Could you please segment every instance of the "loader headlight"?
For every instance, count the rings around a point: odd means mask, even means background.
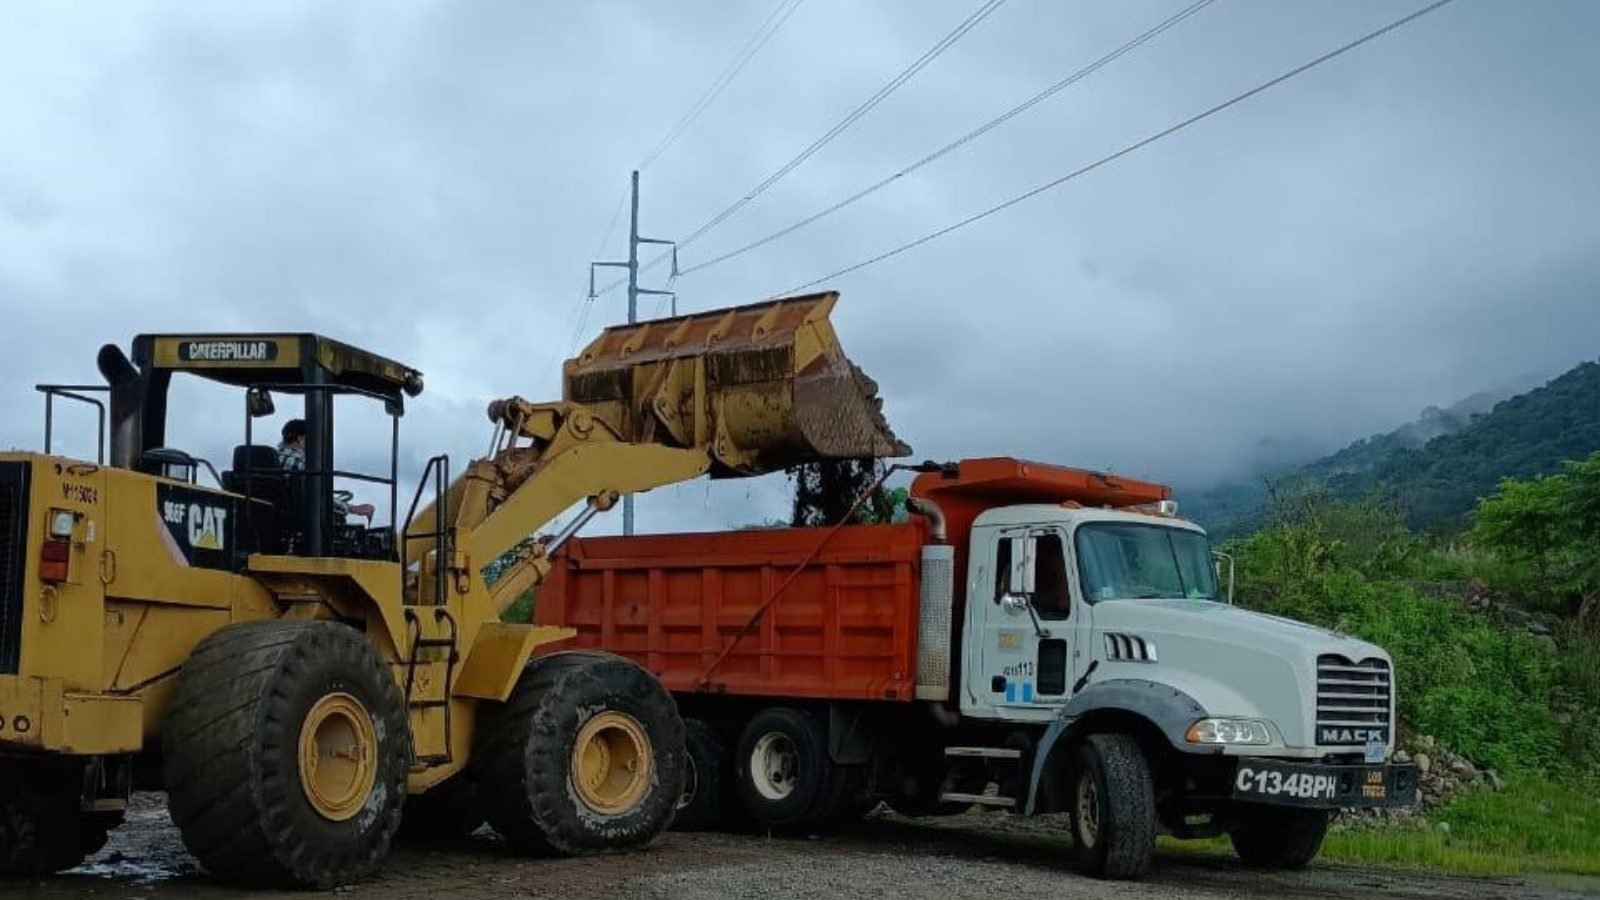
[[[1197,744],[1228,745],[1264,745],[1272,743],[1272,730],[1270,724],[1264,720],[1237,718],[1210,718],[1197,721],[1187,730],[1185,737],[1188,742]]]
[[[62,540],[71,539],[75,518],[74,513],[68,510],[52,509],[49,518],[49,536],[54,539]]]

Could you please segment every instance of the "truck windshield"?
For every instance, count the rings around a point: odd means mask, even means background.
[[[1091,600],[1178,598],[1218,600],[1217,586],[1207,539],[1202,533],[1172,527],[1131,523],[1094,523],[1081,526],[1077,531],[1076,540],[1081,576],[1086,598]]]

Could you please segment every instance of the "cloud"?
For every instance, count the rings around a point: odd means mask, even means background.
[[[1589,95],[1600,68],[1586,41],[1600,14],[1590,3],[1456,4],[1237,108],[978,225],[830,285],[845,294],[835,320],[847,348],[882,385],[890,418],[923,457],[1009,453],[1194,483],[1247,467],[1264,439],[1328,449],[1529,371],[1554,372],[1596,354],[1600,186],[1590,158],[1600,132]],[[0,26],[0,446],[37,444],[41,411],[33,382],[90,378],[95,348],[140,332],[291,329],[321,331],[423,368],[430,384],[404,425],[412,461],[445,449],[464,460],[488,441],[482,404],[505,393],[554,398],[595,249],[635,165],[755,28],[768,9],[714,4],[143,4],[94,9],[45,2],[7,5]],[[751,301],[891,247],[1093,160],[1401,14],[1393,3],[1252,4],[1224,0],[1004,127],[839,215],[677,284],[685,310]],[[970,12],[972,3],[872,4],[809,0],[697,123],[644,176],[643,231],[659,238],[686,234],[782,164]],[[1008,3],[869,116],[684,254],[686,265],[760,236],[892,172],[1134,36],[1184,4],[1157,7]],[[664,488],[641,499],[641,522],[652,528],[713,527],[785,515],[783,481]],[[175,432],[225,454],[237,411],[223,398],[196,402],[195,426]],[[614,293],[595,302],[584,338],[624,313]],[[381,428],[354,437],[383,445]]]

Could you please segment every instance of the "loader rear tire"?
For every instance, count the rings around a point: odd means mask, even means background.
[[[350,883],[372,874],[384,859],[400,821],[411,748],[406,705],[397,684],[372,645],[357,630],[338,623],[275,620],[232,625],[204,639],[181,669],[163,727],[164,774],[171,815],[191,853],[217,878],[242,884],[326,888]]]
[[[482,800],[488,821],[515,851],[544,855],[571,855],[632,850],[651,844],[670,826],[683,789],[685,769],[684,727],[672,697],[648,671],[616,655],[587,651],[573,651],[542,657],[529,664],[505,704],[484,706],[475,757]]]
[[[40,876],[75,867],[106,844],[109,830],[122,823],[123,811],[92,812],[82,811],[83,765],[49,760],[33,766],[9,759],[5,771],[0,774],[0,878]]]

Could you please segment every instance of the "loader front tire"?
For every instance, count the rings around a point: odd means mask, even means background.
[[[184,664],[162,728],[164,771],[171,815],[191,853],[219,880],[256,885],[328,888],[350,883],[372,874],[385,858],[400,820],[411,748],[405,703],[398,686],[372,645],[357,630],[338,623],[275,620],[232,625],[206,638]]]
[[[506,703],[484,706],[474,756],[486,819],[515,851],[564,856],[637,849],[652,843],[671,825],[685,776],[684,726],[670,695],[650,673],[620,656],[587,651],[573,651],[542,657],[529,664]]]

